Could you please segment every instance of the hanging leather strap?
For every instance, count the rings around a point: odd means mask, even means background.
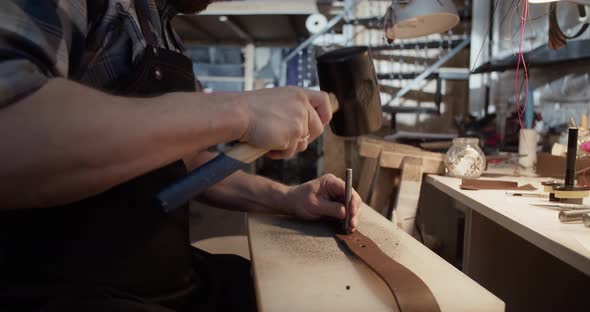
[[[344,243],[348,249],[362,260],[383,279],[393,294],[397,303],[400,312],[439,312],[440,308],[430,289],[418,276],[408,269],[382,252],[380,248],[370,239],[358,231],[348,235],[336,234],[337,239]]]
[[[549,29],[549,45],[551,49],[557,50],[565,46],[566,46],[566,39],[574,39],[579,37],[589,28],[590,24],[585,22],[578,31],[577,33],[571,36],[566,35],[561,29],[558,23],[557,18],[557,4],[554,2],[550,4]],[[586,17],[586,10],[584,5],[577,5],[578,11],[580,17]]]

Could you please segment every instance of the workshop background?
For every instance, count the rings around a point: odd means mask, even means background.
[[[567,129],[572,121],[581,124],[590,107],[590,31],[582,31],[589,19],[576,3],[562,1],[552,9],[551,4],[520,0],[453,0],[460,22],[448,31],[414,38],[396,39],[391,43],[383,38],[384,16],[393,1],[267,0],[219,1],[198,16],[178,16],[173,23],[194,64],[194,71],[207,92],[232,92],[291,85],[319,89],[315,60],[321,54],[345,46],[365,45],[370,48],[378,77],[383,113],[383,128],[368,138],[339,138],[328,131],[304,152],[290,160],[259,159],[248,170],[288,184],[305,182],[328,172],[343,177],[345,168],[354,168],[354,185],[362,190],[363,200],[387,218],[392,218],[403,178],[401,167],[375,166],[384,159],[367,157],[368,149],[378,142],[399,150],[401,143],[411,153],[442,163],[442,158],[458,136],[479,138],[479,147],[488,157],[487,166],[522,174],[527,171],[519,159],[519,134],[521,129],[534,129],[538,135],[532,151],[550,153],[555,143],[567,144]],[[436,196],[423,196],[433,192],[431,185],[418,189],[420,200],[418,214],[410,232],[424,244],[459,269],[463,269],[465,212],[461,205]],[[191,240],[204,249],[248,255],[245,214],[214,209],[201,209],[193,202]],[[503,289],[491,276],[469,276],[509,303],[506,308],[515,311],[526,302],[515,299],[516,286]],[[550,48],[555,22],[567,37],[582,32],[577,38],[570,39],[559,49]],[[575,280],[589,280],[583,273],[569,272],[563,275]],[[549,170],[553,163],[542,164],[539,157],[536,170]],[[429,210],[428,206],[444,206],[448,208]],[[420,173],[438,173],[421,168]],[[523,25],[523,9],[526,5],[526,13]]]

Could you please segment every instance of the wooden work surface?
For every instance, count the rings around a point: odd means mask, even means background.
[[[248,214],[248,225],[250,249],[253,266],[259,311],[397,311],[394,299],[384,282],[363,263],[339,245],[333,236],[334,232],[330,225],[318,222],[307,222],[285,217],[257,214]],[[407,267],[423,279],[432,291],[442,311],[504,311],[504,303],[492,294],[384,218],[369,207],[365,205],[361,218],[360,231],[373,240],[386,254]]]
[[[458,187],[461,179],[435,175],[428,175],[425,181],[467,206],[557,258],[565,262],[586,274],[590,276],[590,229],[583,226],[580,222],[572,224],[561,223],[558,219],[558,211],[529,205],[531,203],[548,202],[548,199],[542,198],[518,197],[506,196],[506,190],[480,190],[476,191],[462,190]],[[530,183],[538,189],[535,193],[543,192],[541,183],[549,178],[529,177],[509,177],[489,178],[484,179],[517,181],[519,185]],[[584,198],[585,203],[590,203],[589,198]]]

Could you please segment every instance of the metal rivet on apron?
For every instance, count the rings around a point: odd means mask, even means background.
[[[161,80],[163,75],[162,74],[161,70],[159,66],[156,66],[154,70],[154,75],[157,80]]]

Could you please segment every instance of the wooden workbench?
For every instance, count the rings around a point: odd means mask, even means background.
[[[397,311],[394,299],[383,281],[364,264],[342,248],[333,237],[334,229],[326,223],[300,221],[293,218],[249,213],[248,224],[250,251],[253,267],[259,311]],[[386,254],[407,267],[423,279],[432,291],[442,311],[504,311],[504,303],[499,299],[449,264],[366,205],[361,216],[360,231],[375,241]]]
[[[529,205],[536,202],[548,202],[548,198],[508,197],[505,190],[484,190],[472,191],[459,189],[460,179],[435,175],[429,175],[425,178],[419,208],[423,220],[427,222],[424,227],[426,233],[441,238],[445,229],[452,228],[453,208],[463,212],[465,217],[464,232],[458,235],[464,237],[463,250],[463,272],[491,291],[506,302],[507,311],[588,311],[586,304],[579,299],[586,296],[590,290],[590,229],[585,227],[579,222],[572,224],[561,223],[558,219],[558,211]],[[484,178],[491,180],[505,180],[517,182],[521,185],[529,183],[539,189],[533,193],[542,193],[541,182],[549,178],[501,176]],[[441,245],[448,246],[448,241],[444,241]],[[590,198],[586,198],[584,202],[589,203]]]
[[[524,197],[512,197],[506,196],[506,190],[495,190],[475,191],[463,190],[459,189],[460,179],[435,175],[428,175],[425,181],[464,204],[468,207],[543,250],[590,276],[590,229],[585,227],[579,221],[575,224],[565,224],[558,221],[558,211],[550,209],[533,206],[529,203],[548,202],[548,199]],[[517,182],[521,185],[529,183],[539,189],[534,193],[541,193],[543,189],[541,182],[550,178],[526,177],[501,177],[499,178],[484,178],[491,180],[508,180]],[[590,203],[590,198],[585,198],[585,203]]]

